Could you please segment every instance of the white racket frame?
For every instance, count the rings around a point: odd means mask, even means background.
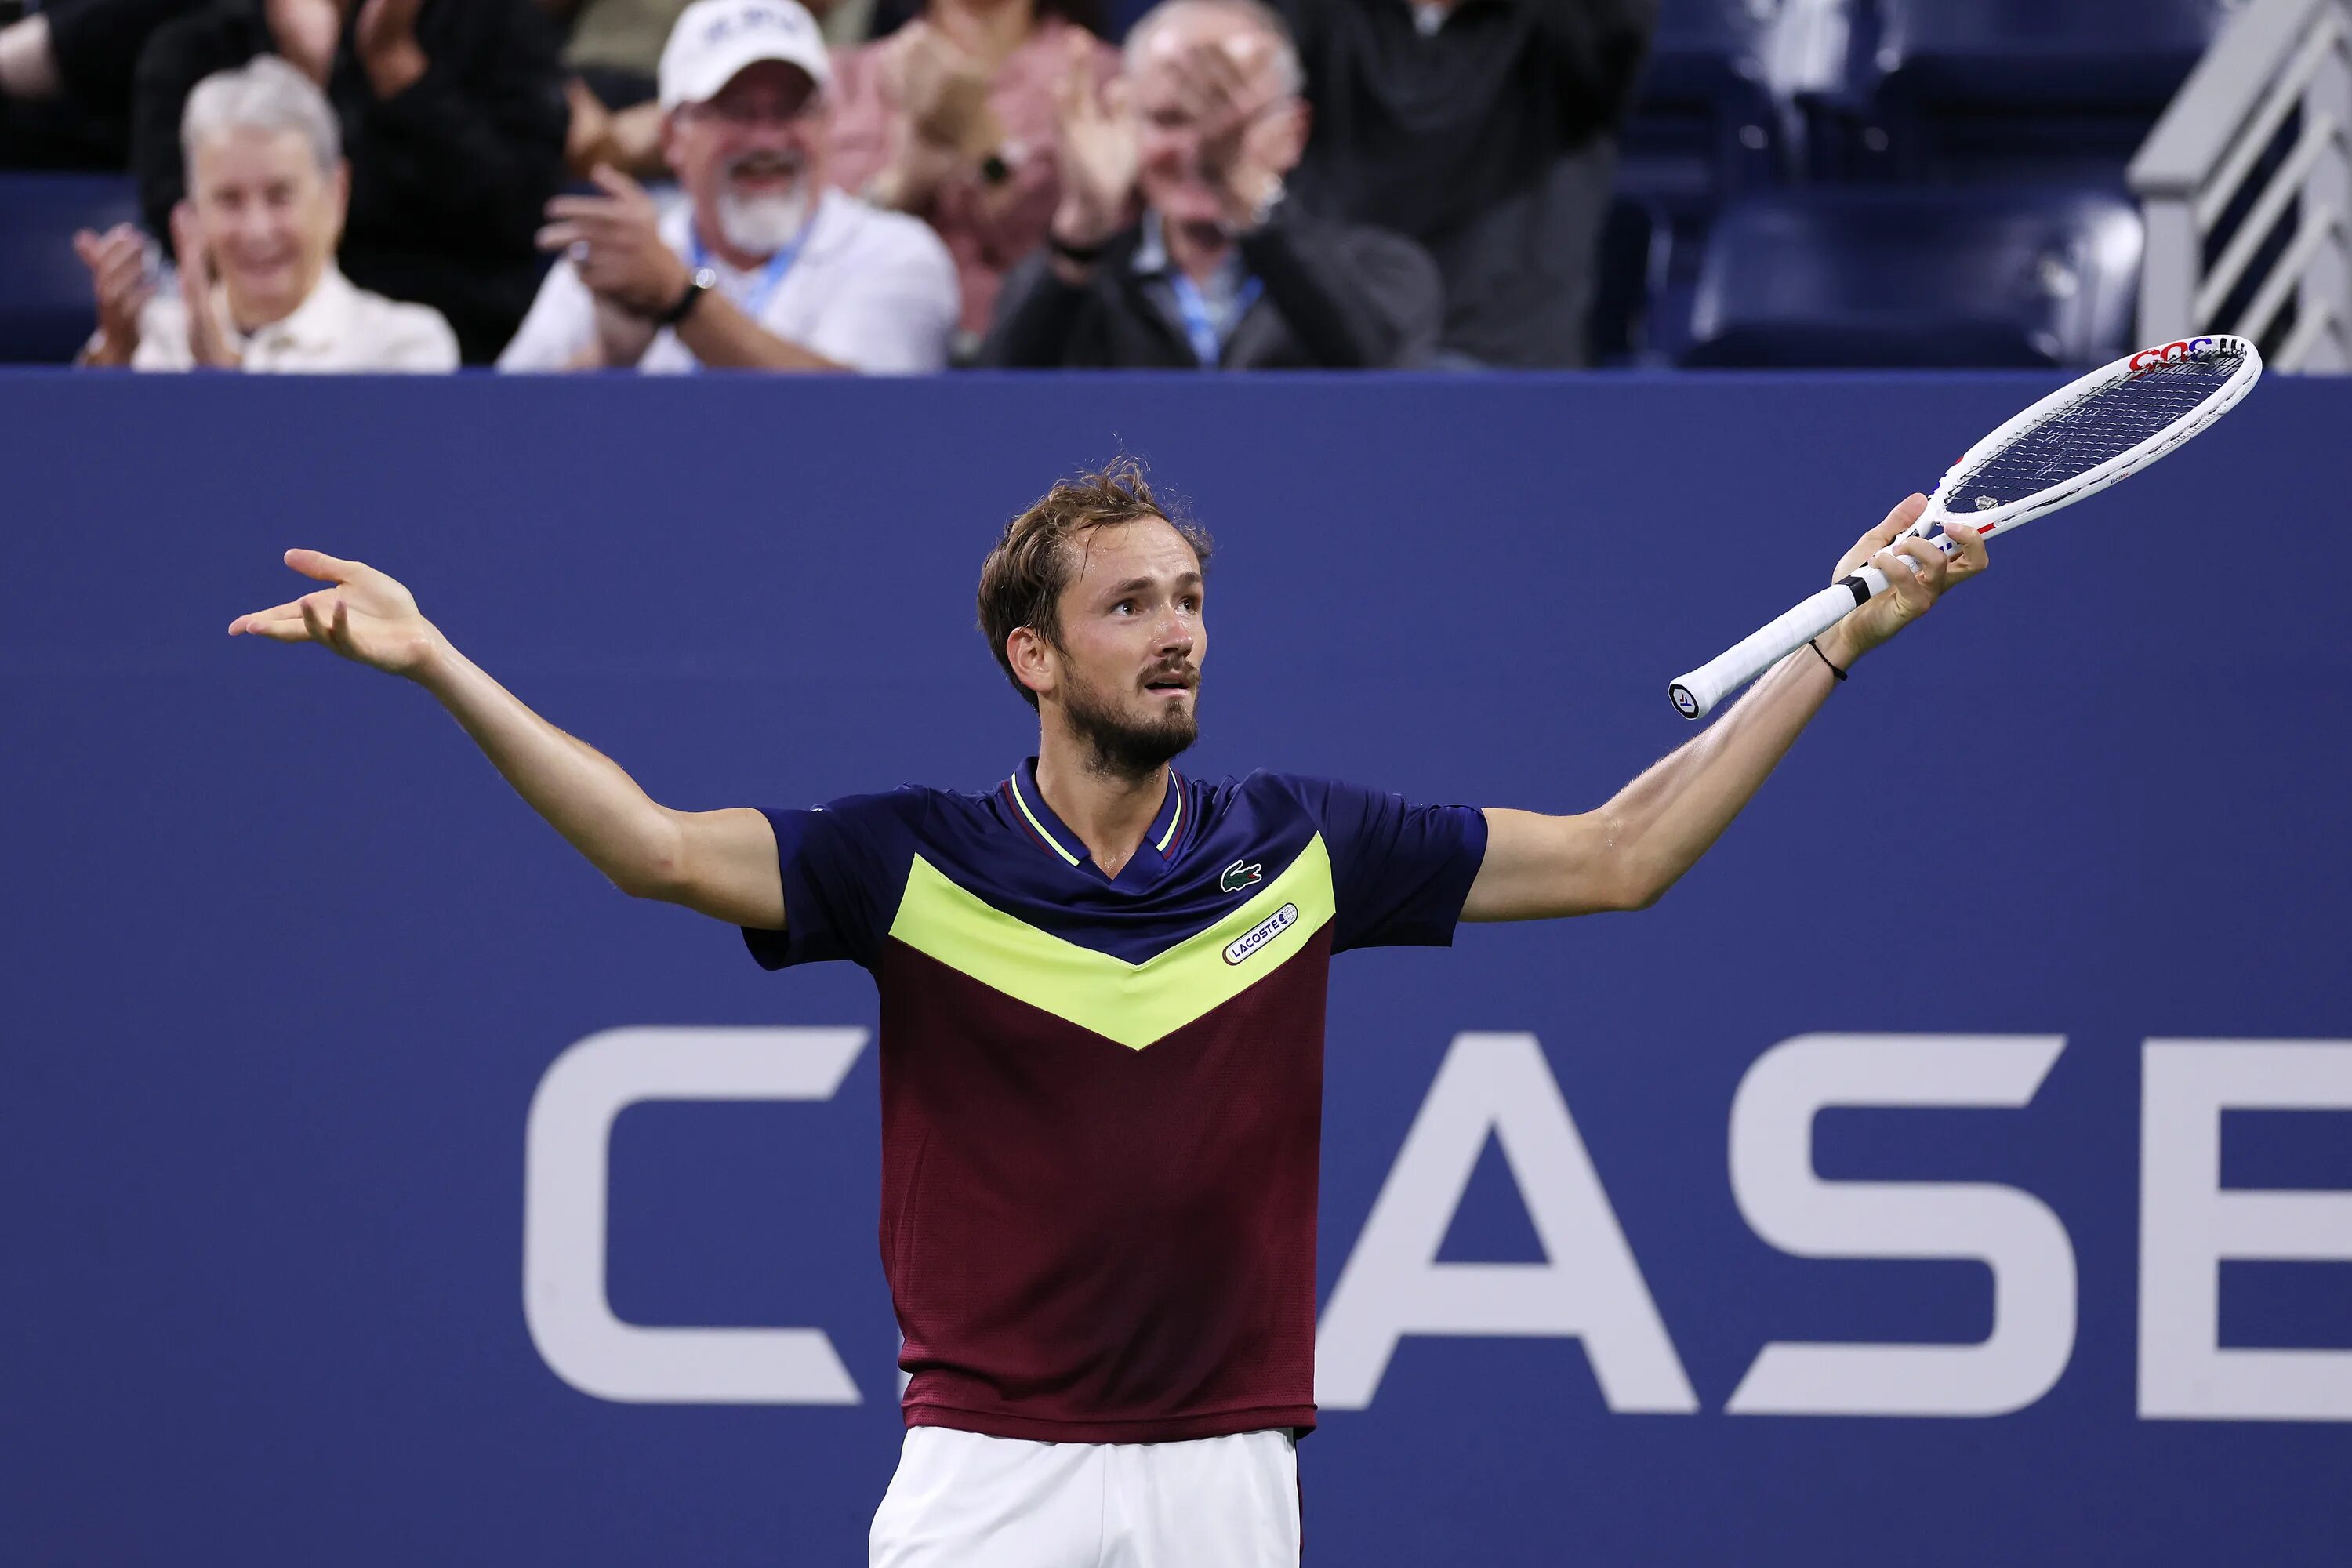
[[[1959,548],[1952,533],[1963,525],[1988,538],[2098,493],[2196,436],[2243,399],[2263,373],[2263,360],[2254,342],[2229,334],[2207,334],[2136,352],[2085,374],[2029,406],[1971,447],[1944,475],[1921,518],[1897,538],[1927,537],[1940,525],[1949,525],[1931,542],[1948,557]],[[1947,506],[1955,488],[1985,458],[2061,410],[2094,394],[2168,363],[2227,351],[2243,354],[2242,365],[2194,408],[2141,443],[2060,484],[1994,509],[1955,510]],[[1670,696],[1678,712],[1693,721],[1704,718],[1731,694],[1886,589],[1888,581],[1880,566],[1869,564],[1814,595],[1714,658],[1670,683]]]

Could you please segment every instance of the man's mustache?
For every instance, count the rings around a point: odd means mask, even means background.
[[[724,169],[729,177],[778,175],[798,176],[804,169],[804,160],[797,156],[763,152],[744,154],[728,163]]]

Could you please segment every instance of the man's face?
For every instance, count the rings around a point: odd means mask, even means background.
[[[1211,6],[1188,6],[1170,14],[1149,33],[1133,78],[1132,94],[1139,135],[1138,184],[1146,202],[1167,224],[1212,225],[1223,216],[1219,198],[1201,171],[1202,121],[1188,100],[1183,63],[1189,52],[1204,47],[1223,47],[1243,70],[1244,102],[1266,105],[1267,114],[1292,112],[1296,101],[1280,97],[1274,70],[1274,42],[1251,26],[1237,24],[1234,12]]]
[[[300,132],[238,128],[197,142],[188,164],[188,189],[197,223],[229,295],[232,311],[247,329],[284,318],[306,298],[333,255],[343,222],[345,190],[343,171],[323,174]]]
[[[750,256],[765,256],[792,242],[810,212],[823,183],[830,110],[810,77],[796,66],[769,59],[749,65],[708,101],[680,106],[665,121],[665,153],[694,204],[698,225]]]
[[[1097,766],[1126,776],[1141,776],[1184,750],[1196,739],[1200,668],[1205,651],[1202,579],[1198,556],[1173,527],[1157,518],[1088,531],[1076,543],[1081,567],[1060,596],[1054,700],[1074,734],[1087,743]]]

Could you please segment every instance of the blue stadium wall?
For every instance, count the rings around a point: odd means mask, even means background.
[[[295,592],[278,552],[309,544],[383,565],[485,666],[679,806],[803,803],[910,780],[985,786],[1032,748],[1034,731],[971,626],[973,574],[995,527],[1056,475],[1129,447],[1219,534],[1201,771],[1311,770],[1449,801],[1582,809],[1686,736],[1665,681],[1819,582],[1853,536],[2048,381],[2000,376],[1486,380],[154,381],[0,378],[11,481],[0,605],[6,981],[0,1024],[0,1560],[14,1563],[852,1563],[896,1457],[896,1341],[877,1260],[875,998],[853,968],[761,973],[730,931],[615,894],[522,807],[422,694],[315,653],[223,637],[229,617]],[[2352,1558],[2352,618],[2326,544],[2344,517],[2352,384],[2275,379],[2208,437],[2116,493],[2005,541],[1993,574],[1858,671],[1718,849],[1652,912],[1464,933],[1454,949],[1348,957],[1334,972],[1322,1207],[1323,1426],[1300,1450],[1310,1563],[2337,1564]]]

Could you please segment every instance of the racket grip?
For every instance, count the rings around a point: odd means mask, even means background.
[[[1885,588],[1887,580],[1876,567],[1864,565],[1853,575],[1813,595],[1706,664],[1672,682],[1669,696],[1684,717],[1695,721],[1706,716],[1727,697],[1811,638],[1831,628],[1859,605]]]

